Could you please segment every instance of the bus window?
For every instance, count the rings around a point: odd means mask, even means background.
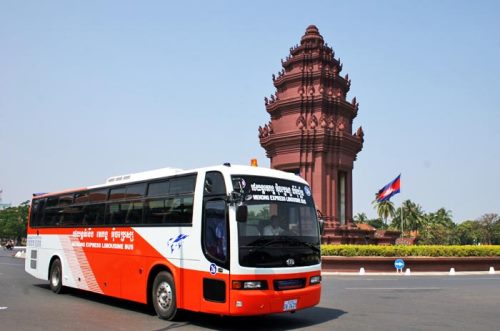
[[[79,192],[75,194],[75,198],[74,201],[76,204],[80,204],[87,203],[89,198],[89,192],[87,191],[83,191],[85,192]]]
[[[126,222],[124,223],[131,224],[141,224],[142,222],[143,206],[144,205],[143,201],[136,201],[130,203],[129,208],[127,213]]]
[[[187,176],[185,177],[181,177],[172,179],[170,183],[169,195],[170,194],[176,194],[189,193],[194,192],[195,186],[196,176]]]
[[[204,196],[215,195],[226,195],[226,191],[224,179],[221,173],[219,172],[211,171],[213,172],[208,172],[206,175],[204,186]]]
[[[167,223],[187,223],[191,224],[192,222],[193,196],[184,196],[182,197],[169,198],[171,207],[167,216]]]
[[[85,215],[83,221],[83,225],[104,225],[105,205],[104,203],[100,203],[98,204],[92,204],[85,207]]]
[[[47,199],[36,199],[38,200],[33,200],[33,202],[31,208],[30,222],[30,226],[35,227],[43,226],[43,220],[44,208],[46,200]]]
[[[43,224],[41,225],[50,227],[53,226],[59,226],[61,221],[62,212],[62,208],[53,207],[51,208],[46,208],[44,213]]]
[[[60,195],[59,200],[58,205],[61,206],[65,206],[69,205],[73,203],[73,194],[71,193],[71,194]]]
[[[91,191],[88,197],[88,201],[91,203],[99,202],[103,202],[106,201],[108,190],[109,189],[100,189],[102,190]]]
[[[138,184],[133,184],[127,185],[126,190],[126,198],[130,199],[139,198],[143,197],[145,193],[147,184],[145,183],[140,183]]]
[[[59,214],[60,212],[59,222],[55,225],[62,226],[78,226],[82,218],[83,214],[83,206],[67,206],[65,207],[60,209]]]
[[[204,213],[205,217],[204,222],[204,246],[206,254],[217,261],[223,263],[227,261],[227,236],[226,205],[224,200],[211,200],[213,201],[206,201]]]
[[[127,202],[123,202],[125,203],[111,203],[107,205],[105,220],[106,224],[113,225],[121,225],[125,223],[126,216],[128,209],[129,203]]]
[[[114,188],[110,190],[109,200],[119,200],[124,198],[125,196],[125,187],[117,187],[119,188]]]
[[[171,208],[169,204],[169,199],[157,199],[153,200],[148,200],[147,205],[144,222],[146,224],[161,224],[165,222],[166,216]]]
[[[58,196],[54,196],[47,198],[46,204],[46,208],[49,208],[54,207],[58,205],[58,200],[59,200]]]
[[[163,196],[168,195],[169,189],[169,184],[170,184],[169,180],[164,180],[166,181],[154,182],[149,184],[148,195],[149,196]]]

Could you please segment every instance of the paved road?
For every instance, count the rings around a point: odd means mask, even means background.
[[[46,282],[34,278],[24,273],[24,260],[12,258],[10,252],[0,250],[0,323],[2,330],[69,330],[73,331],[95,329],[118,330],[397,330],[497,330],[500,323],[500,275],[464,276],[324,276],[322,300],[320,306],[292,314],[280,314],[262,317],[240,318],[213,316],[202,314],[190,314],[185,320],[178,322],[166,322],[155,317],[150,309],[142,305],[78,291],[70,291],[66,294],[56,295],[51,292]]]

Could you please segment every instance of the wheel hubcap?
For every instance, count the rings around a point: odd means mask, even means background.
[[[158,287],[156,294],[157,294],[157,302],[159,306],[160,307],[165,310],[166,310],[172,305],[173,297],[172,289],[170,285],[166,282],[162,282]]]
[[[52,273],[51,282],[53,286],[53,287],[57,287],[59,283],[60,277],[60,272],[59,268],[54,268],[53,272]]]

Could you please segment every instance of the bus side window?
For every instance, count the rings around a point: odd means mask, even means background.
[[[81,226],[82,224],[84,212],[84,206],[80,206],[76,205],[78,206],[67,206],[62,209],[61,212],[62,213],[60,222],[62,226]]]
[[[85,217],[83,221],[83,225],[103,225],[104,223],[105,205],[104,203],[101,203],[97,204],[92,204],[85,207]]]
[[[142,223],[142,219],[144,202],[142,201],[134,201],[129,204],[129,208],[127,213],[126,222],[124,223],[131,224],[140,224]]]
[[[166,214],[166,207],[165,205],[166,199],[153,199],[155,200],[150,200],[146,202],[145,211],[144,224],[160,224],[164,223],[164,219]]]
[[[226,191],[224,179],[221,173],[216,171],[211,171],[213,172],[207,172],[205,179],[204,188],[204,195],[205,197],[209,196],[218,195],[226,195]]]
[[[127,199],[135,199],[144,197],[147,185],[147,183],[140,183],[136,184],[130,184],[126,186],[126,194],[125,194]]]
[[[53,208],[47,208],[45,209],[44,218],[44,226],[54,227],[60,226],[63,218],[62,210],[63,209],[55,207],[51,207]]]
[[[40,225],[39,222],[40,217],[38,215],[42,213],[40,211],[43,204],[42,203],[43,200],[33,200],[32,203],[30,217],[30,226],[32,227],[36,227]]]
[[[105,223],[111,225],[121,225],[125,223],[126,213],[127,215],[128,207],[129,203],[125,202],[121,202],[123,203],[111,203],[107,205]]]
[[[191,224],[192,222],[193,196],[179,196],[181,197],[169,198],[169,204],[170,208],[168,213],[166,222],[174,224]]]
[[[162,180],[164,181],[150,183],[149,185],[147,197],[162,196],[168,195],[170,181],[168,180]]]
[[[227,261],[228,254],[227,239],[227,221],[225,204],[224,200],[214,200],[210,201],[207,201],[205,205],[204,216],[204,248],[207,255],[219,262],[223,263]]]
[[[44,226],[45,224],[44,216],[45,212],[46,199],[41,199],[37,201],[39,201],[39,205],[38,210],[36,214],[36,218],[35,223],[37,226]]]
[[[194,192],[195,189],[196,177],[195,175],[191,175],[189,176],[179,177],[171,179],[170,184],[169,193],[170,195],[188,193]]]

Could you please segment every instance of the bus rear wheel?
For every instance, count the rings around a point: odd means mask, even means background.
[[[49,277],[49,282],[50,288],[53,292],[57,294],[61,293],[63,288],[62,281],[62,268],[61,263],[59,259],[55,259],[52,264],[50,268]]]
[[[176,295],[175,284],[172,276],[169,272],[163,271],[158,273],[154,280],[152,288],[152,300],[154,308],[159,318],[167,320],[173,320],[176,316],[177,312],[176,299]]]

